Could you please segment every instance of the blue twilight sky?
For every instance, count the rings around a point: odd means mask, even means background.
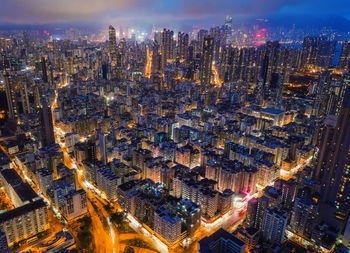
[[[336,16],[344,17],[350,20],[350,0],[0,0],[0,23],[21,24],[47,24],[70,23],[93,23],[101,25],[110,24],[158,24],[162,25],[178,23],[184,25],[188,25],[207,24],[221,22],[227,14],[231,15],[234,19],[246,19],[259,17],[280,16],[288,16],[292,15],[317,17]]]

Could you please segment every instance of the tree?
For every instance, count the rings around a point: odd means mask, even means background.
[[[121,227],[125,222],[125,218],[124,214],[120,212],[115,212],[117,213],[113,213],[111,216],[111,220],[119,226],[117,227]]]
[[[90,243],[91,243],[93,238],[91,237],[93,237],[91,232],[89,231],[83,231],[85,230],[78,232],[78,239],[80,243],[80,245],[84,248],[88,249],[90,247]]]
[[[128,246],[124,249],[124,252],[122,253],[134,253],[134,249],[132,247]]]

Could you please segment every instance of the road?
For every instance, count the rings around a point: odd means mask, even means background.
[[[212,71],[214,78],[214,82],[215,86],[219,88],[221,87],[223,82],[220,80],[218,70],[215,64],[213,62],[212,67]]]
[[[193,252],[198,252],[198,242],[205,237],[207,237],[220,228],[223,228],[230,232],[233,232],[243,221],[244,219],[245,218],[239,215],[239,211],[234,211],[234,213],[232,214],[227,214],[225,215],[217,221],[215,222],[211,225],[206,225],[202,223],[202,226],[200,227],[192,238],[196,238],[194,239],[189,247],[185,249],[179,248],[181,249],[176,249],[176,252],[181,251],[179,252],[184,252],[188,253]]]
[[[65,165],[69,168],[78,170],[77,176],[79,183],[86,192],[88,199],[88,210],[91,216],[92,220],[93,228],[93,232],[95,247],[95,251],[103,253],[108,252],[112,252],[109,250],[113,249],[112,253],[113,252],[120,253],[119,233],[114,226],[109,226],[107,231],[103,223],[108,224],[109,218],[109,214],[105,209],[101,201],[96,199],[96,194],[89,189],[85,186],[84,181],[83,174],[78,169],[63,143],[59,141],[61,137],[64,137],[65,133],[64,131],[57,127],[53,118],[54,131],[56,138],[56,142],[60,144],[64,157],[64,161]],[[57,106],[57,97],[58,95],[56,91],[54,101],[51,107],[53,111]]]
[[[73,160],[67,151],[66,147],[62,144],[60,144],[64,157],[64,161],[65,165],[69,168],[78,170],[77,176],[79,183],[86,192],[88,199],[88,210],[91,216],[93,225],[93,233],[95,245],[97,252],[109,252],[109,250],[113,249],[113,252],[120,253],[119,233],[114,226],[109,226],[109,230],[106,229],[103,223],[108,224],[109,216],[108,212],[106,211],[102,202],[91,189],[88,188],[84,182],[83,173],[78,169]],[[64,136],[64,132],[59,128],[55,127],[55,132],[57,140]],[[104,204],[108,204],[105,200]],[[103,219],[103,221],[100,220]]]
[[[147,59],[145,69],[145,76],[146,78],[150,78],[151,73],[152,59],[153,52],[151,51],[147,48]]]
[[[135,233],[121,234],[115,226],[108,222],[109,220],[109,215],[104,206],[108,204],[108,201],[97,194],[98,189],[93,189],[93,186],[89,184],[85,181],[82,169],[77,167],[72,158],[68,153],[64,145],[61,142],[61,147],[64,154],[64,160],[65,164],[68,168],[77,170],[78,180],[80,184],[87,193],[88,199],[88,209],[91,215],[93,223],[93,232],[96,249],[100,252],[108,252],[107,249],[111,250],[111,244],[114,252],[119,253],[125,246],[120,242],[127,240],[137,238],[142,240],[148,243],[160,252],[174,252],[178,253],[183,252],[197,252],[197,247],[198,241],[214,232],[221,227],[222,227],[232,232],[236,226],[242,222],[243,218],[238,216],[238,210],[232,215],[225,215],[212,224],[208,225],[203,224],[198,230],[193,237],[194,239],[190,247],[186,249],[179,246],[174,249],[168,250],[166,246],[156,237],[152,235],[139,223],[134,219],[129,219],[129,225],[137,232]],[[66,134],[59,128],[54,123],[57,141]],[[118,204],[114,204],[118,211],[123,211]],[[218,78],[218,73],[216,68],[216,82],[221,84]],[[147,252],[145,249],[136,251],[139,252]],[[100,219],[105,219],[105,226],[101,220]],[[58,106],[54,101],[53,106]],[[147,60],[151,59],[150,54]],[[57,92],[55,100],[57,102]]]
[[[48,232],[42,239],[46,238],[55,234],[60,231],[64,228],[64,226],[60,220],[55,214],[54,210],[52,208],[48,208],[47,212],[48,214],[48,218],[50,226],[48,230]],[[11,160],[13,167],[21,178],[25,182],[29,183],[35,192],[40,196],[45,197],[41,195],[37,188],[29,178],[25,175],[24,171],[20,170],[17,166],[15,162],[14,155],[10,155],[5,148],[1,145],[0,144],[0,149],[5,153],[7,157]],[[16,249],[19,251],[25,249],[30,246],[36,243],[37,242],[32,242],[34,243],[26,244],[28,243],[23,243],[20,248]],[[13,137],[9,137],[10,140]],[[18,155],[19,153],[15,154]]]
[[[103,253],[108,252],[112,248],[109,246],[113,245],[113,243],[109,234],[105,229],[96,211],[91,202],[92,201],[88,201],[88,209],[90,213],[92,220],[95,249],[93,249],[97,252],[99,252]]]

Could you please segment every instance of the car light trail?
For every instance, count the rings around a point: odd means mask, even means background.
[[[150,234],[134,217],[128,214],[126,214],[126,218],[128,222],[130,227],[134,229],[136,231],[140,231],[144,235],[153,241],[157,247],[157,249],[161,252],[168,252],[168,247],[160,240],[155,236]]]
[[[113,226],[110,220],[110,217],[107,217],[107,222],[110,229],[110,234],[112,239],[113,247],[113,252],[115,252],[114,243],[115,245],[115,238],[116,236],[114,231]]]

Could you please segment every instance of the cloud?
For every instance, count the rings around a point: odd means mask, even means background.
[[[4,6],[4,8],[0,8],[0,21],[3,21],[15,23],[48,23],[61,22],[85,20],[98,17],[105,12],[111,10],[120,12],[137,7],[140,1],[138,0],[129,0],[125,1],[121,0],[0,0],[0,6]]]
[[[253,15],[268,14],[277,11],[283,7],[287,5],[291,5],[298,4],[304,0],[244,0],[224,1],[220,1],[204,0],[200,1],[194,0],[180,0],[181,5],[184,12],[190,15],[196,15],[200,16],[209,15],[230,13],[232,15]]]
[[[207,19],[222,18],[228,14],[234,17],[259,16],[280,13],[297,13],[323,15],[328,13],[333,14],[339,13],[349,16],[350,6],[350,0],[337,0],[337,2],[330,0],[0,0],[0,22],[5,22],[25,24],[38,24],[72,22],[88,22],[105,23],[110,21],[127,22],[142,22],[153,23],[191,20],[189,21],[194,22]]]

